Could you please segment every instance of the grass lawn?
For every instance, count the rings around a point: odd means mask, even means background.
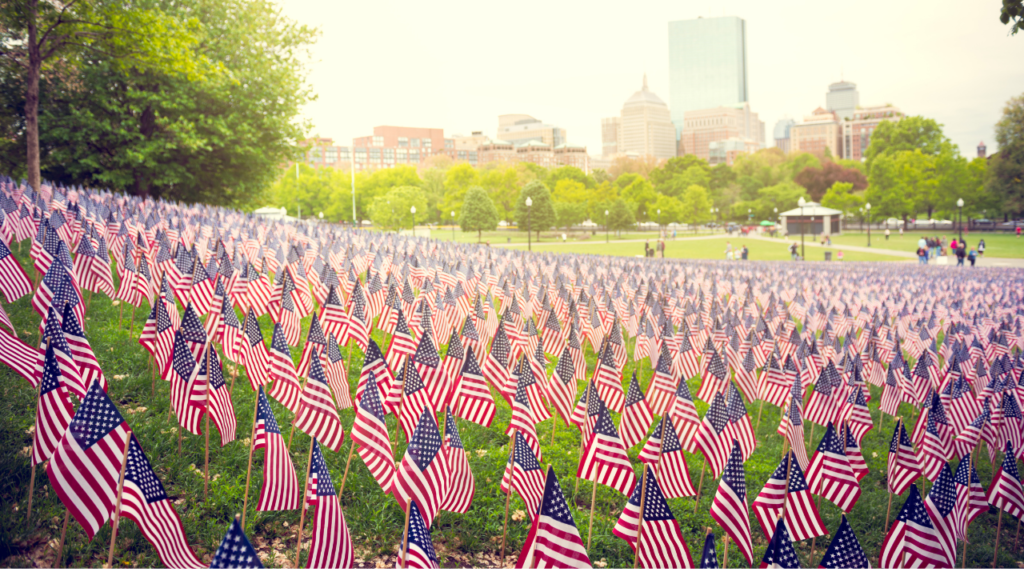
[[[746,245],[749,250],[749,260],[790,260],[788,245],[759,239],[733,237],[728,239],[704,239],[667,241],[665,257],[670,258],[699,259],[725,259],[726,242],[731,242],[734,250]],[[562,244],[546,244],[536,250],[619,256],[643,256],[643,241],[624,243],[608,243],[600,242],[583,245],[566,243]],[[900,261],[908,258],[853,251],[846,251],[843,259],[847,261]],[[826,249],[817,244],[805,243],[807,261],[823,261]],[[838,257],[837,250],[831,247],[833,261]],[[513,248],[525,250],[526,246],[517,246]]]
[[[986,244],[985,255],[990,257],[1009,258],[1024,258],[1024,238],[1017,238],[1015,234],[970,232],[964,234],[964,239],[969,247],[976,248],[979,240],[984,239]],[[923,236],[936,236],[941,239],[944,234],[948,244],[955,236],[948,230],[929,231],[925,230],[907,230],[902,238],[895,231],[886,242],[883,231],[872,230],[871,237],[871,247],[912,252],[916,251],[918,239]],[[867,246],[867,234],[857,232],[849,233],[845,232],[841,235],[832,237],[834,243],[856,246]]]
[[[176,422],[169,419],[168,383],[151,381],[150,360],[136,340],[149,308],[139,309],[131,339],[126,326],[118,328],[118,307],[102,294],[93,296],[84,327],[110,384],[110,396],[132,427],[183,522],[186,535],[200,559],[208,562],[233,516],[242,509],[250,432],[255,397],[243,369],[234,384],[233,394],[239,439],[222,448],[215,428],[211,427],[209,497],[203,498],[203,438],[185,434],[179,455]],[[31,522],[25,517],[30,473],[28,453],[35,416],[36,391],[6,367],[0,369],[0,563],[4,567],[55,566],[55,550],[65,512],[42,469],[37,471]],[[498,488],[508,454],[508,439],[503,433],[511,419],[508,405],[495,394],[498,410],[490,429],[463,422],[458,425],[477,484],[472,508],[464,515],[441,512],[431,534],[443,567],[496,567],[506,498]],[[356,566],[394,567],[395,549],[403,532],[403,513],[393,497],[384,495],[358,456],[353,459],[340,497],[356,552]],[[886,450],[893,420],[886,417],[884,426],[868,433],[861,448],[872,473],[861,482],[863,493],[848,518],[871,560],[877,563],[889,498],[885,485]],[[255,508],[262,482],[263,452],[254,455],[247,532],[267,566],[290,567],[294,559],[299,511],[256,513]],[[592,484],[574,481],[580,440],[578,432],[563,425],[549,420],[538,425],[545,464],[552,464],[571,503],[576,524],[586,540]],[[606,487],[598,486],[590,557],[597,567],[632,567],[633,557],[626,543],[611,533],[627,497]],[[779,462],[783,441],[774,431],[781,414],[770,404],[762,412],[758,436],[759,448],[745,465],[748,502],[752,502]],[[699,561],[705,527],[715,527],[722,559],[721,532],[708,513],[718,482],[705,476],[700,501],[677,499],[668,502],[681,527],[695,561]],[[99,568],[105,561],[111,533],[109,522],[90,543],[73,519],[68,526],[64,565]],[[114,558],[122,567],[161,567],[155,551],[132,521],[121,522]],[[980,567],[992,564],[996,514],[984,514],[970,527],[967,565]],[[35,346],[39,319],[26,298],[5,306],[20,338]],[[522,500],[513,496],[508,532],[507,563],[515,560],[529,529]],[[340,413],[347,437],[338,453],[324,452],[336,489],[340,490],[349,448],[353,411]],[[1004,517],[999,565],[1016,568],[1023,555],[1012,552],[1014,524]],[[299,431],[291,444],[291,456],[302,482],[310,439]],[[803,566],[817,566],[830,538],[818,538],[812,558],[810,541],[796,544]],[[824,500],[819,511],[830,533],[838,528],[842,516],[836,507]],[[353,395],[363,357],[353,343],[348,373]],[[768,545],[751,513],[755,565]],[[284,435],[291,432],[291,414],[276,401],[270,400]],[[700,481],[702,457],[688,454],[689,474],[695,486]],[[626,372],[636,369],[645,388],[651,379],[651,364],[645,359],[638,367],[628,363]],[[992,477],[992,466],[983,458],[977,468],[986,487]],[[879,425],[879,389],[874,389],[870,405],[875,424]],[[746,567],[734,546],[728,560],[731,568]],[[895,518],[907,494],[893,497],[891,517]],[[641,445],[629,450],[636,472],[641,472],[637,458]],[[27,264],[28,241],[14,251]],[[752,420],[757,424],[760,405],[748,404]],[[717,258],[724,241],[707,244]],[[313,522],[307,517],[304,542],[308,544]],[[387,416],[393,439],[397,425],[393,416]],[[596,356],[588,349],[587,362],[591,372]],[[768,249],[750,242],[755,255]],[[269,341],[270,326],[264,317],[263,332]],[[688,383],[694,396],[699,383],[696,378]],[[698,413],[704,414],[708,406],[697,400]],[[398,454],[404,454],[405,438],[400,437]],[[824,434],[820,426],[812,434],[817,441]],[[912,418],[910,407],[904,406],[902,416]],[[773,252],[783,252],[784,246],[771,244]],[[308,320],[303,320],[303,336],[308,328]],[[386,339],[375,330],[378,343]],[[296,362],[301,350],[292,350]]]
[[[604,242],[606,238],[604,229],[597,229],[593,235],[590,231],[579,230],[573,231],[553,230],[542,233],[539,242],[535,232],[532,236],[532,243],[562,243],[562,233],[566,234],[568,243],[583,243]],[[526,233],[514,228],[484,232],[481,237],[481,242],[488,242],[495,247],[500,247],[509,243],[527,243]],[[635,231],[623,232],[617,237],[614,231],[610,233],[610,239],[653,239],[658,237],[658,231]],[[478,237],[476,232],[465,232],[456,227],[454,234],[455,242],[472,243],[478,243]],[[451,241],[453,236],[451,227],[442,226],[431,228],[431,237],[435,239]],[[702,228],[695,231],[678,231],[680,237],[701,235],[703,236],[722,233],[721,229],[714,230]]]

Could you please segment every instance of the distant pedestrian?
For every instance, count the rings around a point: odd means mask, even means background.
[[[902,238],[904,231],[902,224],[899,228],[899,234]]]
[[[955,253],[957,258],[957,266],[962,267],[964,263],[965,255],[966,257],[966,252],[965,248],[963,244],[958,244],[955,249]]]
[[[789,248],[789,249],[791,256],[791,260],[795,261],[798,260],[798,250],[797,243],[793,242]]]
[[[919,247],[917,251],[917,255],[919,259],[919,263],[926,265],[928,262],[928,251],[926,247]]]
[[[1016,228],[1016,235],[1019,239],[1021,236],[1021,227],[1019,224]]]
[[[885,240],[888,241],[890,236],[890,229],[887,227],[885,230],[884,235],[885,233]]]
[[[645,240],[645,248],[644,246],[645,253],[645,257],[649,257],[650,250],[649,241],[648,239],[646,242]]]
[[[837,258],[839,262],[842,262],[844,258],[844,255],[841,249],[837,253]]]
[[[970,262],[970,266],[974,268],[976,261],[978,254],[975,249],[971,249],[968,254],[968,259]]]
[[[741,256],[742,260],[748,260],[748,248],[744,245],[743,244],[741,252]]]
[[[977,248],[978,256],[979,258],[984,256],[985,248],[986,250],[986,245],[984,239],[980,239],[978,245],[978,250]]]

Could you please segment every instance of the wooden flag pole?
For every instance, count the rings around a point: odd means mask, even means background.
[[[645,463],[642,478],[640,508],[638,521],[637,536],[634,558],[633,569],[637,569],[641,547],[643,528],[644,513],[645,507],[646,485],[646,481],[649,465]]]
[[[258,404],[259,400],[257,394],[256,406],[254,406],[254,410],[253,421],[251,430],[249,454],[246,479],[246,485],[243,502],[243,507],[241,519],[241,527],[244,532],[247,508],[247,504],[250,486],[253,450],[255,427],[258,411]]]
[[[61,532],[61,535],[57,553],[57,567],[59,568],[63,566],[63,553],[66,533],[68,526],[70,513],[69,509],[66,508],[65,516]]]
[[[403,537],[403,546],[401,552],[401,565],[403,569],[407,568],[408,539],[411,503],[411,498],[406,499],[404,532]]]
[[[790,476],[792,464],[795,454],[792,454],[789,450],[789,441],[787,437],[784,443],[784,449],[787,461],[786,476],[786,489],[783,504],[783,521],[786,522],[786,517],[788,509],[788,498],[790,482]]]
[[[212,346],[212,342],[207,345],[206,358],[206,374],[205,419],[205,445],[204,468],[204,500],[208,498],[209,470],[209,425],[211,417],[209,412],[210,408],[210,381],[211,377],[210,366],[210,349]]]
[[[155,396],[156,371],[156,364],[155,357],[151,356],[150,360],[151,360],[150,364],[151,368],[152,384],[151,395]]]
[[[707,462],[707,458],[706,456],[702,465],[702,470],[698,487],[697,493],[695,499],[694,513],[696,513],[699,504],[700,494],[702,487],[703,479],[705,474]]]
[[[994,549],[994,554],[993,565],[994,569],[997,565],[998,557],[999,542],[1001,531],[1001,522],[1003,511],[1000,507],[998,516],[996,537]]]
[[[313,446],[316,438],[312,437],[310,442],[310,446],[307,461],[307,466],[305,480],[305,487],[300,499],[301,510],[296,549],[295,566],[297,570],[300,566],[301,546],[303,535],[304,520],[306,515],[307,503],[306,499],[308,494],[310,478],[311,463]]]
[[[593,379],[587,384],[586,400],[584,414],[583,424],[580,428],[581,434],[580,446],[578,454],[578,460],[582,457],[582,453],[585,447],[585,435],[584,431],[589,413],[589,405],[591,398],[592,388],[596,386]],[[575,481],[573,497],[575,499],[579,484],[579,477],[577,474]],[[598,354],[597,362],[600,363],[601,354]],[[598,367],[595,365],[595,374]]]
[[[509,513],[510,499],[514,488],[513,483],[515,471],[514,453],[515,445],[515,439],[518,432],[512,436],[510,443],[510,460],[511,464],[510,468],[509,485],[506,495],[505,511],[503,525],[503,530],[501,542],[501,550],[499,567],[504,567],[505,550],[507,530],[507,524]]]
[[[353,456],[355,441],[353,437],[352,439],[350,433],[350,451],[346,463],[345,471],[343,475],[341,483],[337,492],[339,499],[343,491],[346,483],[351,461]]]
[[[294,417],[290,427],[291,428],[288,441],[287,448],[288,453],[290,454],[290,449],[292,442],[296,426],[295,426]],[[307,386],[308,380],[303,377],[301,386],[301,390],[303,393],[306,384]]]
[[[759,409],[757,425],[755,433],[755,436],[759,436],[759,433],[762,416],[764,405],[764,401],[763,397],[760,401],[760,405]]]
[[[34,487],[36,471],[36,467],[34,463],[31,465],[30,482],[28,497],[27,520],[30,521],[32,508]],[[30,445],[29,452],[30,462],[33,457],[34,445]]]
[[[126,439],[126,443],[123,452],[118,485],[116,503],[112,519],[112,530],[107,562],[105,568],[112,568],[113,557],[119,525],[124,482],[127,460],[127,456],[133,433],[129,431]]]
[[[728,561],[729,541],[729,537],[727,532],[723,538],[723,562],[720,568],[728,568]]]
[[[398,454],[397,447],[397,440],[399,432],[402,430],[401,419],[401,411],[404,403],[406,383],[412,359],[412,355],[406,355],[405,363],[403,371],[403,375],[400,399],[397,407],[395,411],[397,425],[396,428],[396,433],[392,441],[394,454]]]
[[[892,491],[890,483],[889,471],[887,471],[886,479],[887,481],[887,490],[889,493],[887,511],[886,520],[884,526],[886,530],[888,530],[890,514],[891,513],[892,495]],[[897,439],[897,445],[896,460],[898,461],[902,435],[899,431],[899,428],[903,418],[897,418],[896,432],[899,436]]]
[[[598,482],[594,479],[592,489],[592,496],[591,501],[590,514],[588,531],[587,550],[589,551],[591,542],[593,523],[596,501],[596,493]]]

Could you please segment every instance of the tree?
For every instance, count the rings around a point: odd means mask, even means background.
[[[518,180],[519,175],[516,169],[510,166],[498,166],[484,171],[481,176],[480,184],[488,193],[498,210],[501,220],[512,221],[514,213],[514,206],[517,196],[517,192],[520,187]]]
[[[580,222],[585,218],[585,205],[574,203],[555,200],[553,204],[556,216],[555,226],[561,228],[567,228]]]
[[[663,189],[673,178],[686,172],[692,168],[696,168],[701,172],[706,174],[710,172],[711,168],[706,161],[692,154],[688,154],[684,156],[672,158],[666,161],[665,163],[651,171],[649,178],[653,186],[661,193],[668,194]]]
[[[660,161],[651,155],[647,155],[633,158],[624,156],[616,157],[608,171],[612,177],[617,178],[623,174],[628,173],[633,173],[638,174],[646,178],[650,173],[660,165]]]
[[[395,230],[414,225],[415,221],[423,222],[422,212],[425,205],[425,196],[423,190],[414,186],[398,186],[391,189],[385,194],[374,199],[371,209],[372,220],[376,226],[386,229]],[[418,213],[414,216],[410,210],[415,206]]]
[[[659,194],[657,200],[649,207],[652,211],[651,218],[660,225],[664,226],[670,223],[679,221],[683,210],[683,203],[677,198]]]
[[[414,167],[406,165],[401,165],[391,168],[382,169],[367,173],[358,173],[356,183],[357,203],[361,208],[360,213],[373,205],[376,199],[385,195],[395,187],[410,186],[422,189],[423,182],[417,173]],[[426,221],[432,217],[427,211],[428,206],[426,200],[418,208],[420,221]]]
[[[657,200],[658,195],[649,181],[643,178],[637,178],[632,183],[621,190],[621,194],[624,200],[635,206],[634,220],[640,222],[646,221],[649,217],[650,212],[649,205],[653,203]]]
[[[870,176],[872,163],[878,157],[884,154],[920,149],[924,154],[933,156],[938,154],[945,146],[953,146],[943,134],[941,125],[934,120],[918,116],[909,116],[901,119],[897,122],[886,120],[881,122],[872,133],[869,146],[865,152],[865,165],[866,171]]]
[[[607,207],[609,214],[605,216],[606,220],[606,227],[617,232],[628,229],[634,226],[636,222],[635,215],[635,207],[631,205],[622,198],[618,198]]]
[[[477,230],[479,244],[482,238],[482,230],[496,230],[498,221],[498,212],[493,202],[485,190],[478,186],[472,186],[467,190],[459,218],[460,227],[465,231]]]
[[[308,217],[323,212],[325,221],[334,222],[352,219],[351,173],[329,168],[314,168],[302,163],[298,178],[294,167],[284,169],[279,178],[268,190],[265,199],[269,205],[284,207],[290,215],[304,215]]]
[[[602,168],[596,168],[592,170],[591,176],[598,185],[605,182],[611,182],[615,180],[607,171]]]
[[[560,166],[549,171],[544,183],[553,191],[558,182],[564,180],[571,180],[579,183],[585,188],[594,188],[597,184],[594,178],[588,175],[579,168],[572,166]]]
[[[821,200],[822,206],[842,211],[847,218],[852,217],[857,215],[864,204],[864,200],[861,196],[852,193],[854,185],[848,182],[836,182],[830,187]]]
[[[550,192],[545,184],[538,180],[530,183],[523,187],[516,206],[516,221],[519,228],[531,232],[536,231],[539,242],[541,231],[548,230],[556,224],[556,215]],[[532,201],[532,206],[528,208],[525,201],[529,197]]]
[[[806,189],[812,201],[819,202],[825,194],[836,182],[846,182],[852,184],[852,189],[858,191],[866,189],[868,184],[866,176],[859,170],[844,167],[831,161],[827,161],[819,167],[809,166],[802,169],[792,180]]]
[[[40,81],[44,74],[61,74],[96,59],[117,62],[119,74],[170,74],[194,81],[219,72],[208,60],[196,54],[198,19],[176,19],[158,9],[111,0],[52,2],[24,0],[0,3],[0,22],[2,26],[2,54],[24,71],[24,120],[27,180],[32,188],[38,190],[41,182],[40,138]],[[140,119],[145,119],[145,111],[141,110]]]
[[[464,162],[455,165],[447,171],[444,185],[445,193],[440,206],[442,213],[446,214],[450,211],[460,212],[464,197],[470,187],[479,184],[479,174],[476,168]]]
[[[891,217],[904,219],[913,209],[913,198],[912,191],[907,189],[901,176],[901,166],[896,154],[886,154],[878,157],[870,169],[869,186],[865,193],[866,200],[872,204],[872,211],[879,216],[885,218]],[[899,154],[909,153],[905,151]]]
[[[576,205],[585,203],[589,196],[588,191],[585,185],[574,179],[563,179],[557,181],[553,188],[552,197],[555,202],[567,203]]]
[[[676,174],[669,180],[663,183],[660,187],[656,187],[659,192],[668,196],[677,197],[681,195],[690,185],[698,185],[709,189],[711,181],[711,170],[698,166],[691,166],[684,171]]]
[[[1003,114],[996,126],[996,138],[1000,150],[991,158],[986,183],[986,189],[991,196],[1002,200],[1005,210],[1018,216],[1024,213],[1024,93],[1009,100],[1003,110]]]
[[[681,208],[679,216],[684,221],[692,225],[707,221],[710,209],[712,205],[706,189],[698,185],[691,185],[683,194],[681,200]]]
[[[1003,0],[1000,15],[1000,20],[1004,25],[1012,23],[1011,34],[1014,35],[1024,27],[1024,0]]]

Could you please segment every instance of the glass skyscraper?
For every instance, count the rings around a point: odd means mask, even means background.
[[[669,23],[669,73],[670,83],[669,106],[678,137],[683,127],[683,121],[685,112],[724,106],[732,106],[748,100],[747,65],[745,23],[743,19],[732,16],[675,21]]]

